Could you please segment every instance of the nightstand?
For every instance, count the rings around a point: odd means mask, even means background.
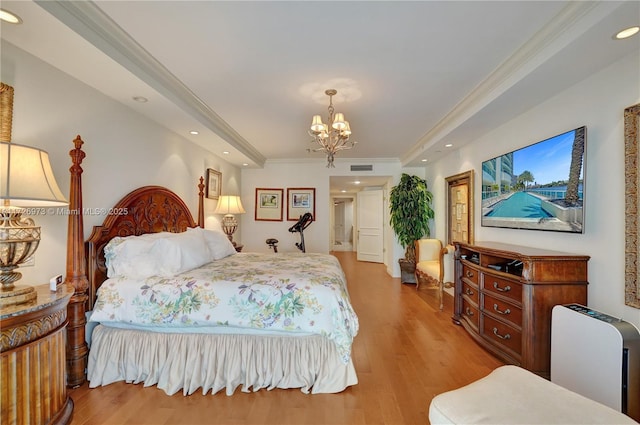
[[[27,303],[0,308],[0,326],[1,330],[0,345],[0,361],[2,397],[3,401],[15,398],[19,402],[2,404],[2,421],[9,423],[52,424],[66,424],[71,421],[73,402],[67,393],[66,382],[66,345],[67,305],[74,292],[73,285],[59,285],[57,292],[51,292],[48,284],[36,286],[37,299]],[[28,407],[22,404],[29,403]]]
[[[235,247],[236,252],[241,252],[244,246],[243,244],[237,244],[233,247]]]

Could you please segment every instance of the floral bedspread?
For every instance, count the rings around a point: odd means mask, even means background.
[[[218,326],[300,332],[321,334],[334,341],[344,362],[349,362],[352,342],[359,329],[358,318],[350,303],[345,277],[337,259],[329,254],[301,253],[240,253],[207,264],[199,268],[168,278],[152,277],[142,281],[133,281],[126,278],[112,278],[104,282],[98,290],[98,297],[90,321],[108,324],[115,322],[146,326],[159,326],[168,331],[173,327],[197,326],[202,327]]]

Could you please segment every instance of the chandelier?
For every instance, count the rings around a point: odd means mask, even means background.
[[[334,113],[334,108],[332,102],[332,97],[338,93],[335,89],[329,89],[324,92],[329,96],[328,119],[328,125],[323,123],[320,115],[314,115],[310,129],[307,133],[314,138],[311,143],[317,143],[320,147],[314,149],[310,148],[306,150],[309,152],[325,152],[327,155],[327,168],[334,168],[334,157],[337,152],[353,148],[357,142],[350,140],[351,131],[349,122],[345,120],[343,113]]]

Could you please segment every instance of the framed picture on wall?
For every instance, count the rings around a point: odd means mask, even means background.
[[[473,193],[473,183],[474,177],[473,170],[450,176],[445,179],[447,185],[446,204],[448,205],[447,226],[447,244],[451,244],[455,241],[469,243],[474,243],[473,224],[473,204],[474,200]]]
[[[255,221],[283,221],[283,196],[284,190],[275,188],[256,188],[255,193]]]
[[[210,168],[207,169],[206,192],[206,197],[210,199],[218,199],[221,194],[222,175],[221,172],[220,172]]]
[[[315,188],[288,188],[287,191],[288,204],[287,213],[287,221],[295,221],[299,220],[300,216],[308,212],[312,214],[314,222],[315,220]]]
[[[624,118],[625,158],[625,305],[640,309],[640,264],[638,260],[640,252],[640,221],[638,214],[640,207],[640,175],[638,168],[640,161],[640,103],[624,109]]]

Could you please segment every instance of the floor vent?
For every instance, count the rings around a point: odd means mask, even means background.
[[[351,171],[359,171],[357,172],[364,171],[373,171],[373,165],[351,165],[350,168]]]

